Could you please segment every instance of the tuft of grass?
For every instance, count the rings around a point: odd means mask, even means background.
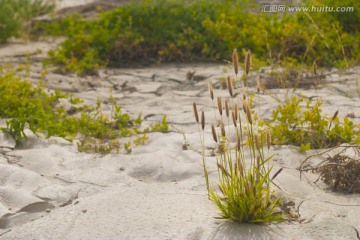
[[[223,116],[223,106],[221,97],[217,96],[217,111],[214,106],[215,120],[220,119],[220,124],[217,128],[213,122],[211,125],[212,136],[217,150],[216,158],[216,162],[218,178],[218,184],[214,187],[210,181],[205,152],[206,147],[204,139],[205,131],[205,123],[204,110],[201,114],[201,122],[199,122],[199,115],[197,109],[196,103],[193,103],[194,116],[199,128],[202,150],[201,150],[204,175],[209,198],[218,208],[220,212],[220,218],[228,219],[242,223],[258,223],[284,221],[287,217],[280,209],[282,198],[276,195],[271,188],[271,184],[276,175],[270,177],[271,170],[270,161],[272,157],[269,153],[265,153],[264,148],[265,144],[270,149],[271,137],[269,132],[264,133],[256,132],[255,127],[256,122],[253,119],[250,107],[250,104],[245,97],[241,100],[244,107],[245,117],[241,116],[238,107],[240,104],[238,99],[234,98],[232,84],[228,83],[228,87],[230,98],[225,101],[225,116]],[[225,127],[224,120],[230,122],[231,117],[235,128]],[[236,137],[235,144],[230,139],[231,131],[235,131]],[[211,83],[209,86],[210,97],[212,101],[214,92]],[[237,73],[234,67],[235,75]],[[215,114],[218,110],[219,114]]]

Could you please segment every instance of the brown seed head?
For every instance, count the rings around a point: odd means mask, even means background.
[[[211,125],[212,134],[213,138],[216,143],[218,142],[217,137],[217,136],[214,124]]]
[[[256,149],[258,149],[259,151],[260,147],[259,138],[258,134],[255,134],[254,136],[254,140]]]
[[[232,98],[233,94],[233,87],[232,80],[229,75],[227,78],[227,85],[229,92],[229,93]]]
[[[243,168],[242,163],[240,157],[238,157],[237,160],[237,164],[240,174],[241,177],[244,178]]]
[[[337,116],[339,111],[337,110],[334,114],[331,121],[332,123],[336,118]]]
[[[214,99],[214,95],[212,82],[210,82],[209,85],[210,96],[212,100]]]
[[[267,149],[268,147],[268,151],[271,145],[271,132],[269,131],[267,131],[266,135]]]
[[[229,118],[230,111],[229,106],[228,100],[226,100],[225,103],[225,111],[226,109],[225,113],[226,111],[226,116]]]
[[[256,85],[257,93],[260,93],[261,87],[260,80],[260,76],[258,76]]]
[[[225,129],[223,121],[221,121],[220,124],[221,133],[224,138],[226,136]]]
[[[234,126],[236,127],[237,123],[236,114],[235,116],[235,111],[232,111],[232,118]]]
[[[251,53],[249,49],[246,55],[245,62],[245,71],[246,75],[248,75],[250,71],[251,61]]]
[[[237,146],[237,151],[239,151],[240,153],[241,145],[241,140],[239,136],[237,136],[237,143],[236,148]]]
[[[243,109],[244,113],[246,113],[247,107],[247,103],[244,99],[243,104]]]
[[[239,109],[237,104],[236,103],[234,107],[235,117],[236,122],[238,119],[238,115],[239,117],[238,112],[239,110],[237,109]]]
[[[270,179],[273,180],[282,172],[283,168],[281,168],[273,175],[274,176]]]
[[[261,157],[257,156],[257,168],[260,169],[260,164],[261,160],[260,162],[260,158]]]
[[[204,111],[202,111],[201,120],[201,125],[203,131],[205,127],[205,118]]]
[[[195,102],[193,102],[193,109],[195,117],[196,122],[199,123],[199,118],[197,110],[197,107]]]
[[[246,115],[249,123],[252,125],[252,117],[250,109],[247,103],[246,105]]]
[[[221,116],[222,116],[222,100],[220,96],[218,98],[217,96],[218,109]]]
[[[237,49],[234,49],[232,58],[233,62],[234,71],[237,76],[238,73],[238,56],[236,50]]]
[[[317,75],[317,65],[316,60],[314,60],[313,65],[313,74],[316,75]]]

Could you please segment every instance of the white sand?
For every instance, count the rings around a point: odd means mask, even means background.
[[[28,141],[21,147],[13,149],[14,143],[0,134],[0,239],[7,239],[255,239],[357,239],[355,228],[360,232],[360,196],[356,194],[347,195],[331,192],[322,184],[313,184],[319,175],[308,173],[300,180],[297,168],[308,155],[317,151],[310,151],[306,154],[299,153],[298,148],[291,146],[272,146],[274,169],[285,168],[276,180],[286,198],[295,202],[304,221],[264,225],[238,224],[213,218],[218,216],[217,210],[207,198],[201,164],[199,136],[194,121],[191,103],[196,100],[199,110],[205,110],[209,124],[213,115],[206,85],[211,81],[217,83],[224,66],[209,64],[170,65],[139,69],[110,69],[101,72],[100,78],[68,76],[49,74],[45,83],[48,88],[56,88],[71,92],[93,105],[99,96],[105,101],[109,96],[109,88],[113,86],[113,95],[124,110],[136,117],[140,111],[145,118],[145,126],[160,120],[167,113],[169,123],[184,132],[186,139],[190,145],[188,150],[183,150],[183,134],[172,128],[169,133],[149,133],[150,140],[143,146],[134,147],[131,154],[111,154],[106,156],[79,153],[75,145],[60,138],[40,139],[30,133]],[[355,113],[355,122],[359,122],[360,105],[354,84],[360,73],[358,66],[340,74],[335,72],[327,77],[328,84],[318,89],[298,89],[295,94],[323,97],[323,110],[331,116],[338,109],[340,118],[350,113]],[[20,48],[11,44],[0,50],[1,62],[23,61],[27,51],[35,51],[37,46],[42,48],[49,43],[32,43]],[[269,117],[277,102],[270,94],[260,95],[262,117]],[[40,64],[34,63],[30,77],[33,82],[38,82]],[[200,81],[187,81],[186,74],[190,71],[196,71],[196,75],[206,77]],[[215,157],[208,157],[209,168],[214,169]],[[284,90],[272,90],[279,97],[284,98]],[[205,142],[212,147],[211,137],[208,130]],[[216,95],[227,96],[227,90],[216,90]],[[33,59],[42,58],[34,52]]]

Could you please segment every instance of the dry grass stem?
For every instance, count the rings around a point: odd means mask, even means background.
[[[317,65],[316,60],[314,60],[313,65],[313,74],[316,75],[317,75]]]
[[[199,118],[196,104],[197,103],[193,102],[193,109],[196,122],[199,123]]]

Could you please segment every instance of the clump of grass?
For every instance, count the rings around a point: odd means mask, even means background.
[[[272,157],[269,153],[264,151],[264,146],[270,147],[271,139],[271,135],[267,132],[263,134],[255,132],[254,122],[249,104],[246,98],[236,99],[233,94],[234,90],[231,82],[229,79],[228,88],[231,99],[225,100],[225,116],[223,116],[223,101],[221,97],[217,97],[217,107],[220,117],[216,114],[214,108],[215,119],[220,118],[220,123],[217,128],[215,124],[211,124],[211,130],[213,139],[217,150],[216,161],[217,170],[219,182],[215,187],[210,183],[209,176],[209,171],[206,164],[204,136],[205,128],[205,118],[203,110],[201,116],[201,129],[200,127],[198,111],[195,102],[193,105],[195,119],[199,126],[200,138],[202,145],[202,161],[204,173],[209,199],[217,206],[221,213],[221,218],[228,219],[238,222],[245,223],[256,223],[282,221],[286,219],[286,215],[283,214],[280,209],[282,198],[277,196],[271,188],[271,182],[276,176],[270,177],[271,170],[270,161]],[[230,139],[231,127],[226,128],[224,122],[227,119],[229,123],[232,119],[236,136],[235,144]],[[245,114],[243,119],[238,108],[240,104],[241,100]],[[213,102],[214,94],[211,83],[209,86],[210,96]],[[234,64],[234,71],[237,76],[237,71],[236,64]],[[236,57],[232,58],[237,61]]]

